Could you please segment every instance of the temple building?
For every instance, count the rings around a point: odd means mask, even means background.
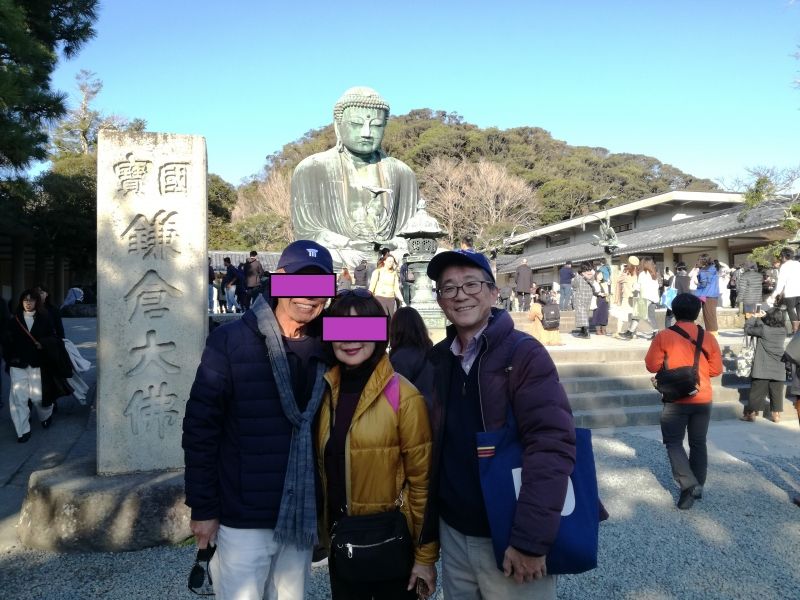
[[[527,258],[537,283],[546,286],[557,280],[559,269],[568,259],[575,263],[604,259],[603,249],[597,242],[600,223],[609,221],[621,245],[612,253],[615,264],[631,255],[653,257],[660,272],[665,265],[671,268],[680,260],[691,266],[701,254],[706,253],[724,263],[738,266],[755,247],[791,237],[782,226],[789,201],[771,200],[751,209],[745,208],[743,195],[739,193],[713,192],[672,191],[538,228],[503,240],[506,247],[523,244],[522,254],[498,265],[498,275],[501,282],[511,277],[523,258]]]

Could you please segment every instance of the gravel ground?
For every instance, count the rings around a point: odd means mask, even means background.
[[[559,598],[574,599],[690,600],[695,599],[783,599],[800,597],[800,574],[794,564],[800,545],[800,510],[788,500],[800,487],[800,450],[785,458],[740,454],[740,459],[724,452],[712,453],[705,495],[689,512],[675,509],[678,492],[672,480],[666,454],[659,440],[619,431],[613,435],[595,433],[594,442],[601,495],[612,518],[601,525],[599,568],[586,574],[559,578]],[[195,550],[186,546],[126,553],[61,555],[15,548],[0,556],[0,596],[5,600],[72,600],[92,598],[126,599],[197,598],[186,589],[186,581]],[[323,567],[312,570],[310,599],[328,598],[327,570]]]

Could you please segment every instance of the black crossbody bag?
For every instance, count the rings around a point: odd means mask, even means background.
[[[704,329],[698,325],[698,337],[697,341],[692,340],[690,336],[676,325],[669,328],[683,337],[696,346],[695,351],[693,365],[672,369],[668,369],[668,356],[665,355],[662,369],[657,372],[654,379],[654,386],[662,395],[662,402],[669,403],[688,397],[692,397],[698,393],[699,378],[698,373],[699,362],[704,336]]]
[[[349,582],[375,582],[408,578],[412,568],[413,548],[411,534],[405,517],[400,509],[403,505],[402,490],[396,502],[396,508],[385,512],[363,515],[348,515],[340,517],[333,525],[331,531],[331,558],[338,576]],[[334,410],[330,399],[330,434],[332,438]]]

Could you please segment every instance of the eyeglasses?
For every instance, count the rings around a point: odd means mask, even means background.
[[[374,295],[368,290],[364,288],[354,288],[352,289],[344,289],[337,291],[336,296],[337,298],[352,295],[363,298],[370,298]]]
[[[454,299],[458,294],[458,290],[463,290],[466,295],[473,296],[480,293],[484,284],[493,287],[494,283],[487,281],[471,281],[459,286],[444,286],[446,287],[436,289],[436,292],[439,297],[447,299]]]
[[[198,550],[196,558],[188,579],[188,587],[191,592],[201,596],[214,596],[213,583],[209,567],[209,563],[215,552],[216,546],[209,545],[205,548]],[[207,574],[208,578],[208,586],[205,582]],[[205,562],[205,567],[200,563]]]

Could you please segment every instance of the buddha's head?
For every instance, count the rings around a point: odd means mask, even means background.
[[[343,147],[355,155],[362,157],[367,157],[380,149],[389,115],[389,104],[374,90],[367,87],[354,87],[347,90],[336,103],[334,109],[334,127],[339,149]]]

